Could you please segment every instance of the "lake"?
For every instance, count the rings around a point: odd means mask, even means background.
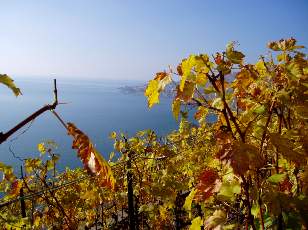
[[[121,82],[109,81],[61,80],[57,80],[59,102],[67,103],[59,105],[56,110],[63,119],[67,122],[72,122],[90,137],[98,150],[107,158],[109,154],[113,149],[113,141],[108,138],[110,131],[121,131],[130,135],[134,135],[137,131],[147,129],[152,129],[160,135],[164,135],[177,128],[178,125],[172,116],[171,107],[171,99],[166,97],[161,98],[161,102],[158,106],[154,106],[151,110],[147,108],[147,102],[142,92],[131,94],[125,93],[118,88],[124,86],[142,85],[144,82],[125,81]],[[64,128],[51,112],[47,112],[35,119],[30,126],[28,124],[12,136],[0,146],[0,161],[13,166],[16,170],[21,165],[21,161],[14,157],[10,149],[19,157],[23,158],[40,156],[37,148],[37,144],[45,140],[54,140],[58,145],[56,151],[61,157],[57,168],[60,172],[67,166],[71,168],[82,166],[76,155],[76,151],[71,148],[72,139],[68,135]],[[53,99],[53,80],[15,80],[23,95],[16,98],[9,89],[4,86],[0,85],[0,120],[0,131],[4,133],[45,104],[52,103]]]

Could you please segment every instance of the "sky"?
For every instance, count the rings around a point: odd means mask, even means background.
[[[29,0],[25,1],[11,0],[0,0],[0,73],[5,73],[17,78],[41,78],[60,77],[73,79],[147,80],[152,78],[156,72],[167,69],[169,65],[174,66],[190,54],[207,53],[211,54],[225,49],[226,44],[230,41],[237,41],[239,45],[238,49],[246,53],[246,62],[253,62],[257,60],[258,56],[267,52],[266,44],[270,41],[293,36],[303,45],[308,46],[308,0],[302,0],[195,0],[121,0]]]

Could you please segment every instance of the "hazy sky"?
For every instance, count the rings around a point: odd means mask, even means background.
[[[227,42],[233,40],[240,42],[240,49],[246,53],[248,61],[255,61],[257,56],[266,52],[266,45],[268,41],[293,36],[298,39],[301,44],[308,46],[308,0],[214,0],[210,1],[184,0],[145,0],[141,1],[93,0],[0,0],[0,73],[6,73],[16,77],[25,77],[35,76],[43,78],[50,76],[83,78],[120,79],[150,79],[155,72],[165,69],[169,64],[174,65],[189,54],[206,52],[211,53],[224,49]]]

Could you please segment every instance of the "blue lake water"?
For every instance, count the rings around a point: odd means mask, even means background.
[[[113,141],[108,138],[110,131],[121,131],[129,135],[133,135],[136,131],[147,129],[153,129],[160,135],[164,135],[177,128],[177,124],[171,115],[171,98],[161,98],[161,103],[150,110],[147,107],[146,99],[142,93],[130,94],[126,94],[117,88],[121,86],[130,85],[132,86],[144,83],[140,82],[89,81],[65,80],[57,79],[59,102],[64,102],[68,104],[59,105],[56,110],[66,122],[72,122],[89,136],[96,147],[106,158],[113,149]],[[25,133],[21,133],[29,126],[27,125],[11,137],[4,143],[0,145],[0,161],[17,168],[22,164],[19,160],[15,158],[9,150],[10,145],[16,155],[22,158],[35,157],[39,155],[37,148],[37,144],[45,140],[54,140],[58,145],[57,151],[61,156],[57,169],[61,171],[67,166],[71,168],[81,166],[81,161],[77,158],[75,150],[71,149],[72,139],[66,134],[66,130],[50,111],[46,113],[36,118],[29,129]],[[45,80],[16,80],[16,84],[21,88],[23,95],[16,98],[5,86],[0,85],[0,131],[5,132],[10,129],[45,104],[53,102],[53,82]]]

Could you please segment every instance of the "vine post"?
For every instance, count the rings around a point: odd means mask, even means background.
[[[131,152],[130,150],[126,153],[128,153],[127,168],[127,188],[128,206],[129,225],[130,230],[135,230],[136,228],[135,223],[136,225],[135,216],[134,203],[133,184],[133,176],[131,164]]]

